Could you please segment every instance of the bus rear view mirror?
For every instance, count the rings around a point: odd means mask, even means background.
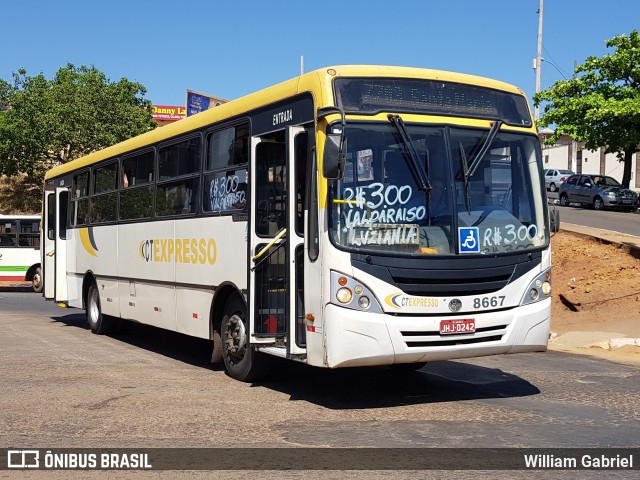
[[[333,180],[338,180],[343,178],[346,159],[346,149],[347,143],[346,139],[342,133],[329,133],[327,136],[324,149],[323,160],[323,176],[328,179]]]

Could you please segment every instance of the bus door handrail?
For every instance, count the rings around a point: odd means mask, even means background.
[[[273,240],[260,250],[252,259],[254,262],[258,262],[250,269],[253,271],[261,264],[269,258],[283,246],[287,242],[285,237],[285,241],[281,241],[286,234],[286,228],[282,228],[276,235]],[[270,253],[262,258],[264,254],[276,244],[277,244],[277,248],[273,249]]]

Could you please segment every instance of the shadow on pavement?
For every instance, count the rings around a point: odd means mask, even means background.
[[[210,364],[211,354],[211,342],[207,340],[193,337],[170,331],[150,326],[124,320],[120,320],[115,332],[107,336],[115,340],[197,367],[218,370],[223,370]],[[67,326],[79,328],[86,330],[88,335],[92,335],[89,328],[84,311],[73,309],[74,313],[66,315],[51,317],[53,321],[61,323]]]
[[[254,384],[289,394],[292,400],[302,400],[333,409],[360,409],[392,407],[402,405],[427,404],[493,398],[507,398],[537,395],[541,391],[526,380],[498,369],[493,369],[469,364],[457,361],[443,361],[430,363],[418,371],[412,372],[395,371],[387,367],[346,368],[331,370],[279,361],[276,367],[276,372],[264,381]]]
[[[540,394],[540,390],[526,380],[498,369],[487,368],[459,361],[445,361],[430,363],[415,372],[396,371],[386,367],[345,368],[332,370],[313,367],[273,357],[272,371],[265,379],[254,383],[254,387],[262,387],[288,394],[291,401],[305,401],[333,409],[359,409],[392,407],[402,405],[422,404],[496,398],[513,398]],[[211,346],[210,341],[131,322],[122,322],[118,332],[109,336],[115,340],[200,368],[212,369],[222,373],[222,366],[210,364]],[[55,321],[70,326],[89,330],[83,312],[51,318]]]
[[[31,293],[35,295],[40,295],[33,291],[31,284],[27,284],[29,285],[0,285],[0,292],[20,292]]]

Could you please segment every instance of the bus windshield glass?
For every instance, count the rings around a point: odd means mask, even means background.
[[[355,252],[409,255],[426,255],[501,254],[526,251],[547,246],[549,241],[545,225],[544,187],[541,181],[539,140],[534,136],[492,129],[461,128],[405,125],[409,138],[402,138],[393,124],[350,124],[345,129],[348,147],[344,179],[333,183],[330,190],[332,240],[339,247]],[[414,167],[416,152],[419,167],[428,179],[429,189],[422,188]]]

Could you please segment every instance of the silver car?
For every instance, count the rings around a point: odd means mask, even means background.
[[[625,209],[630,211],[635,210],[638,206],[638,195],[632,190],[625,188],[615,179],[609,176],[595,175],[573,175],[560,185],[559,194],[560,205],[566,206],[572,203],[577,203],[589,205],[598,210],[605,208],[616,208]]]
[[[552,192],[557,191],[559,187],[569,176],[574,175],[574,172],[570,170],[554,169],[545,169],[544,172],[545,182],[546,188]]]

